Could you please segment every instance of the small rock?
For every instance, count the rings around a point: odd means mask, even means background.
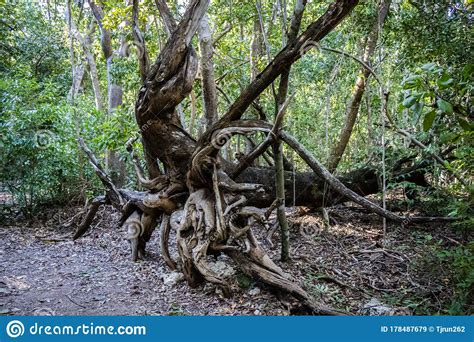
[[[363,305],[362,308],[361,312],[368,315],[377,316],[383,316],[394,315],[396,311],[392,308],[387,306],[382,303],[376,298],[371,298],[371,300]]]
[[[256,287],[252,288],[249,292],[249,295],[254,296],[258,295],[258,293],[259,295],[261,291],[260,288]]]
[[[5,294],[3,295],[7,295],[11,293],[10,292],[9,290],[4,288],[0,288],[0,295]]]
[[[184,278],[183,274],[176,272],[171,272],[171,273],[163,275],[163,282],[165,286],[171,287],[175,285]]]
[[[255,310],[254,313],[254,315],[260,315],[261,314],[260,310]]]
[[[235,274],[235,269],[223,261],[217,261],[215,262],[210,262],[209,265],[212,271],[225,278],[231,276]]]

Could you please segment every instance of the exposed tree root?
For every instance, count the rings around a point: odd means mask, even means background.
[[[171,224],[170,223],[170,216],[166,214],[163,214],[161,223],[160,228],[160,247],[163,258],[168,267],[172,270],[176,270],[177,268],[176,262],[171,258],[169,251],[169,237]]]
[[[330,307],[315,303],[313,299],[292,279],[273,263],[262,249],[258,245],[252,247],[249,252],[245,254],[232,250],[227,250],[225,253],[231,257],[239,266],[244,273],[254,278],[292,295],[303,303],[310,311],[310,313],[320,315],[349,315],[349,313],[331,308]]]
[[[236,197],[236,190],[242,191],[255,189],[244,184],[238,187],[235,183],[231,188],[219,178],[226,178],[214,161],[212,176],[212,184],[207,188],[201,188],[191,193],[184,207],[184,212],[177,236],[177,242],[180,259],[179,267],[191,286],[197,286],[203,279],[220,287],[226,296],[231,295],[229,284],[211,269],[206,261],[208,253],[215,253],[224,252],[234,260],[243,272],[254,278],[278,289],[286,292],[303,302],[306,307],[313,313],[330,315],[343,314],[342,312],[314,303],[310,296],[296,282],[271,260],[267,254],[262,250],[251,229],[251,225],[257,222],[265,225],[268,211],[252,207],[244,206],[246,201],[245,196],[241,194]],[[198,164],[207,170],[212,168],[205,163],[213,160],[201,154],[195,155],[202,160]]]
[[[94,199],[84,220],[74,235],[75,239],[85,234],[101,204],[110,203],[122,213],[121,223],[127,228],[127,238],[131,244],[133,261],[144,257],[146,243],[155,229],[157,218],[161,216],[160,238],[161,252],[166,263],[173,270],[178,269],[184,274],[190,286],[194,288],[206,280],[221,288],[225,296],[231,296],[230,285],[211,269],[207,261],[207,254],[225,253],[233,259],[243,272],[254,278],[291,295],[300,300],[312,314],[338,315],[346,313],[315,303],[312,299],[297,282],[282,271],[267,255],[253,235],[251,227],[256,222],[268,228],[267,220],[273,210],[278,206],[279,202],[273,199],[268,209],[261,209],[248,205],[247,198],[256,196],[262,188],[262,184],[238,183],[234,181],[219,167],[219,163],[208,155],[216,150],[214,146],[194,155],[193,164],[188,175],[188,183],[199,186],[190,186],[191,193],[181,191],[183,187],[170,184],[159,191],[142,192],[119,189],[115,187],[92,153],[83,143],[92,164],[107,190],[106,195]],[[170,214],[178,209],[186,196],[183,213],[176,236],[179,255],[179,260],[173,260],[169,254]],[[324,177],[326,173],[320,170],[307,151],[302,154],[316,171]],[[333,177],[331,181],[337,185],[336,191],[347,197],[347,188]],[[289,135],[283,134],[284,140],[301,153],[302,146],[294,143]],[[226,128],[226,134],[242,133],[247,134],[247,130],[242,131],[241,126],[234,129]],[[430,221],[437,218],[410,218],[410,222]]]

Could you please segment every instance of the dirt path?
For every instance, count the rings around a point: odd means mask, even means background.
[[[69,240],[57,241],[52,239],[71,232],[72,228],[62,228],[54,223],[54,218],[41,223],[0,227],[0,313],[19,315],[213,315],[280,315],[297,314],[294,301],[264,288],[225,265],[229,261],[220,256],[214,265],[233,279],[234,296],[229,299],[223,298],[218,290],[210,285],[192,289],[174,273],[170,272],[159,255],[158,231],[153,237],[147,248],[147,260],[136,263],[131,262],[128,243],[123,237],[125,233],[112,226],[118,217],[108,211],[104,211],[90,234],[75,242]],[[429,242],[440,240],[441,245],[450,247],[456,237],[442,228],[435,229],[438,233],[419,231],[409,232],[392,226],[385,252],[380,249],[381,226],[378,219],[366,214],[339,208],[330,214],[338,222],[328,229],[322,228],[321,220],[316,215],[291,216],[293,262],[282,266],[303,282],[312,295],[332,305],[355,313],[388,314],[406,314],[435,312],[446,305],[450,294],[445,272],[429,266],[429,254],[439,246]],[[264,243],[273,258],[277,259],[279,237],[277,233],[272,239],[274,246]]]

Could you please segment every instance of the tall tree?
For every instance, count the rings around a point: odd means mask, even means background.
[[[327,161],[328,168],[331,172],[335,171],[345,151],[351,136],[355,124],[357,119],[363,95],[369,78],[371,74],[367,68],[361,66],[361,69],[355,83],[351,97],[346,109],[344,123],[339,136],[338,141],[331,150],[328,162]],[[366,64],[370,66],[372,57],[376,48],[377,42],[387,16],[391,2],[391,0],[381,0],[372,28],[365,40],[365,45],[361,60]]]
[[[123,89],[117,82],[117,81],[113,76],[113,66],[114,52],[112,46],[112,38],[110,30],[105,27],[103,22],[104,16],[103,10],[100,5],[96,4],[94,0],[89,0],[89,5],[101,32],[101,47],[106,62],[107,78],[107,105],[108,103],[107,109],[108,115],[112,115],[117,108],[122,105],[123,99]],[[111,174],[112,180],[119,186],[124,184],[125,180],[125,164],[119,157],[118,153],[113,150],[107,150],[106,164]],[[124,49],[119,49],[119,51],[124,51]]]
[[[275,154],[276,182],[277,199],[280,203],[277,209],[277,215],[281,230],[282,247],[281,252],[281,260],[286,261],[290,259],[289,242],[289,229],[285,209],[285,192],[283,150],[282,142],[278,139],[273,146],[274,156]],[[303,14],[306,4],[306,0],[296,0],[293,17],[291,21],[290,28],[287,39],[289,44],[294,44],[300,29]],[[290,72],[290,66],[288,69],[281,74],[277,97],[276,100],[278,110],[281,110],[285,102],[287,97]]]

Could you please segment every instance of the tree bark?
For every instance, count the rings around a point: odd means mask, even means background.
[[[84,75],[85,71],[84,65],[82,63],[73,66],[73,77],[71,87],[68,96],[68,101],[71,102],[76,98],[80,90]]]
[[[282,261],[287,261],[290,259],[289,246],[289,231],[288,222],[286,217],[285,202],[284,162],[283,147],[281,142],[278,138],[273,147],[275,159],[276,183],[276,197],[280,204],[277,208],[277,214],[281,235],[281,257]],[[306,0],[298,0],[295,5],[295,9],[288,34],[288,43],[293,44],[297,37],[300,28],[302,17],[306,4]],[[290,72],[290,66],[281,74],[276,103],[276,107],[279,111],[280,107],[284,105],[287,97]],[[284,19],[282,23],[286,23]],[[283,33],[286,30],[282,29]]]
[[[289,260],[290,258],[289,228],[285,208],[285,187],[283,161],[283,147],[280,141],[273,145],[273,149],[275,158],[275,174],[276,200],[280,202],[277,208],[277,214],[278,222],[280,226],[281,244],[281,260],[285,262]]]
[[[146,77],[148,70],[148,65],[149,63],[148,58],[148,54],[144,38],[142,33],[139,27],[139,0],[132,0],[132,28],[134,40],[134,43],[137,49],[137,53],[139,65],[139,71],[142,82],[146,79]]]
[[[214,72],[214,68],[212,60],[213,52],[213,44],[211,30],[209,24],[208,16],[204,15],[199,26],[198,30],[200,54],[200,67],[202,79],[202,94],[204,102],[204,111],[206,123],[206,129],[209,129],[217,119],[217,101],[216,86]]]

